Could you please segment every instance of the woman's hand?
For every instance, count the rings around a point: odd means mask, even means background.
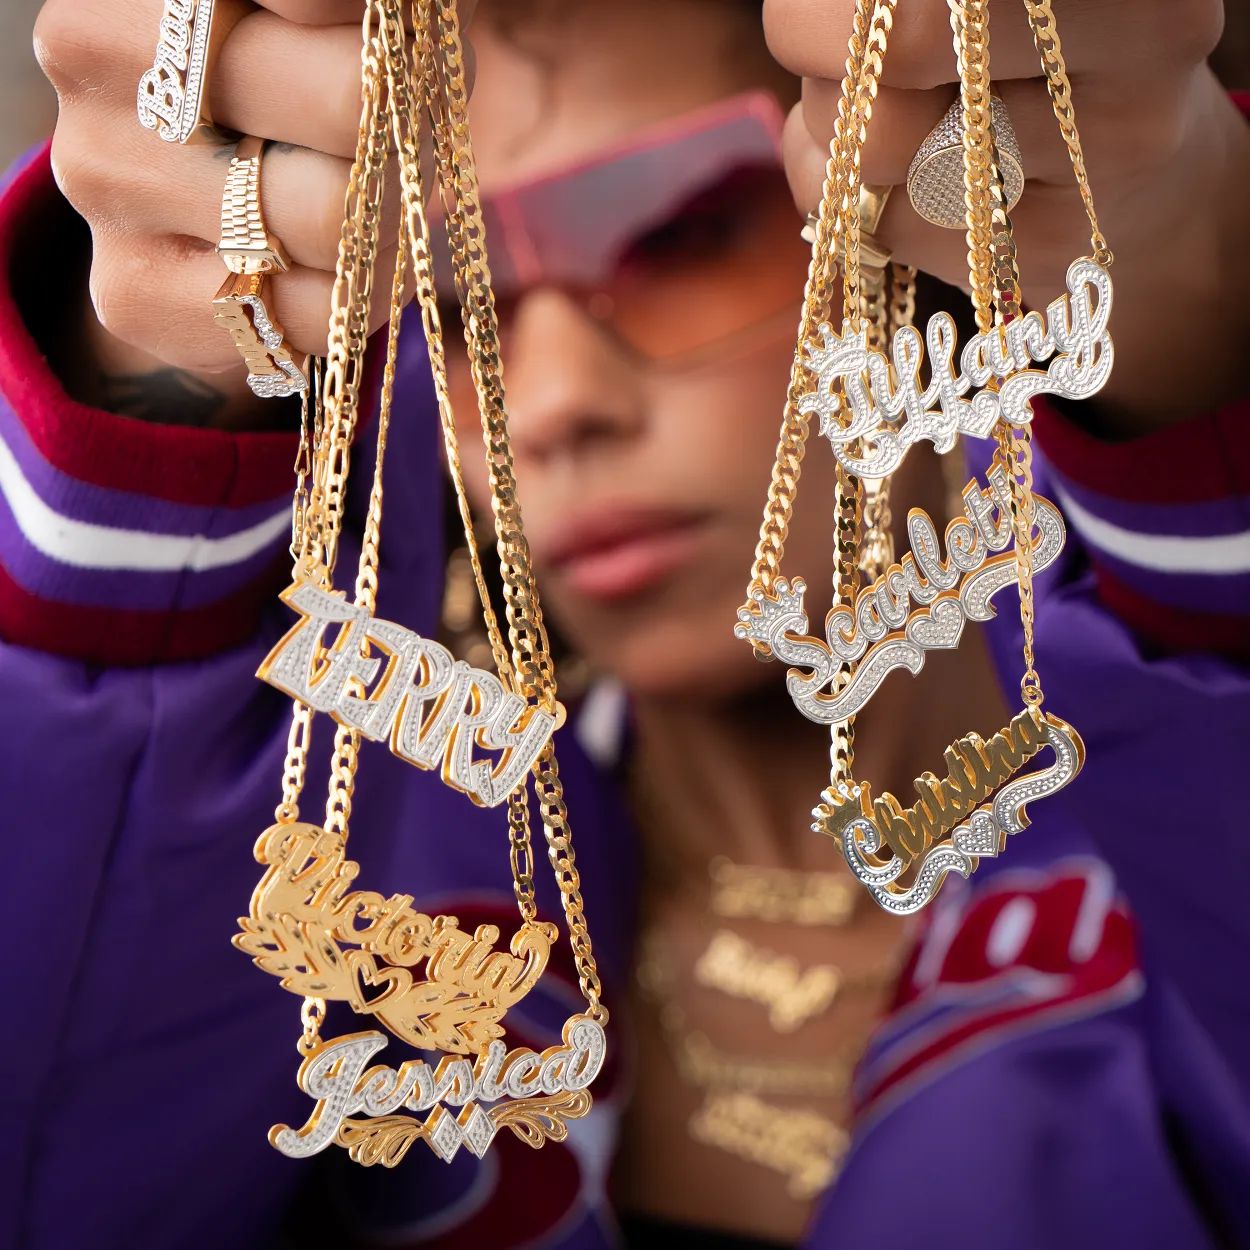
[[[42,66],[58,92],[61,110],[52,148],[54,174],[65,196],[91,227],[92,239],[86,370],[95,367],[105,379],[122,374],[131,400],[159,418],[142,394],[145,376],[164,394],[171,392],[170,366],[187,374],[186,391],[221,395],[210,419],[235,421],[264,413],[244,386],[246,370],[229,336],[213,322],[212,300],[227,272],[214,250],[219,236],[222,196],[233,147],[178,146],[141,127],[136,117],[136,88],[157,47],[163,0],[47,0],[35,29],[36,46]],[[233,27],[216,61],[209,83],[211,116],[224,128],[276,141],[263,155],[262,204],[269,230],[282,241],[295,264],[270,280],[272,308],[292,347],[302,353],[324,353],[334,273],[351,162],[360,122],[361,0],[264,0]],[[395,260],[399,220],[397,178],[391,178],[381,223],[379,273],[389,273]],[[387,319],[389,282],[384,277],[374,302],[374,328]],[[67,386],[85,389],[83,379],[66,379]]]
[[[1114,254],[1116,367],[1101,402],[1099,420],[1109,434],[1132,434],[1239,397],[1247,320],[1242,292],[1250,237],[1250,130],[1205,62],[1223,26],[1221,0],[1053,0],[1077,119],[1101,227]],[[896,186],[877,234],[899,260],[968,288],[967,250],[963,232],[930,225],[913,212],[904,187],[910,159],[958,93],[949,8],[945,0],[908,0],[897,7],[863,159],[864,181]],[[1089,230],[1059,127],[1053,113],[1022,0],[992,0],[990,75],[1012,118],[1028,182],[1013,214],[1025,301],[1039,309],[1064,292],[1067,265],[1090,251]],[[803,98],[789,119],[785,140],[787,168],[800,209],[816,207],[837,111],[855,0],[764,0],[769,45],[781,63],[804,78]]]

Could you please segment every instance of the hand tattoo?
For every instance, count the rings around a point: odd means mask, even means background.
[[[187,426],[208,427],[226,405],[227,397],[194,375],[175,368],[164,368],[148,374],[120,376],[101,374],[99,406],[110,412],[151,422]]]

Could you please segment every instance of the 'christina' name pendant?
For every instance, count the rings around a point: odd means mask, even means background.
[[[983,857],[997,857],[1009,836],[1028,826],[1027,804],[1066,787],[1080,771],[1086,754],[1081,738],[1069,724],[1036,708],[1025,708],[1004,729],[986,741],[974,733],[960,739],[944,752],[948,773],[942,780],[927,772],[914,782],[919,802],[905,810],[889,792],[873,801],[867,782],[824,792],[824,805],[815,809],[813,829],[835,838],[850,869],[884,909],[901,915],[918,911],[933,897],[947,873],[954,871],[967,878]],[[1045,770],[1017,776],[1023,766],[1047,747],[1053,752],[1053,763]]]

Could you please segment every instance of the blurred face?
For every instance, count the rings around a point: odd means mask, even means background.
[[[613,674],[637,694],[730,693],[769,676],[732,632],[746,585],[776,445],[809,252],[781,171],[756,168],[736,171],[628,241],[602,290],[542,281],[500,299],[504,368],[520,498],[546,608],[570,643],[596,670]],[[470,118],[485,196],[591,160],[656,124],[753,88],[791,89],[766,56],[757,13],[721,0],[600,0],[545,7],[497,31],[487,5],[472,31],[479,69]],[[788,565],[817,584],[829,561],[833,460],[814,444],[804,474],[803,505],[788,545]],[[480,443],[466,369],[452,378],[466,467]],[[478,510],[489,507],[484,472],[471,481]]]

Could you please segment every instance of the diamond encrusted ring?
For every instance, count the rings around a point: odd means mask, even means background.
[[[965,226],[963,119],[961,101],[957,98],[942,119],[924,140],[909,166],[906,183],[909,199],[916,212],[927,221],[946,228],[962,230]],[[1008,210],[1014,208],[1023,193],[1024,181],[1021,154],[1007,110],[1001,99],[994,98],[992,104],[992,131]]]
[[[138,119],[145,128],[157,131],[165,142],[222,144],[234,137],[213,124],[208,105],[208,87],[212,64],[230,32],[251,7],[240,0],[165,0],[158,44],[152,68],[144,73],[138,84]]]
[[[268,275],[289,269],[291,262],[281,242],[266,229],[261,200],[261,163],[266,141],[248,136],[240,141],[231,162],[223,196],[221,240],[217,250],[230,273],[214,299],[215,321],[228,331],[249,369],[248,385],[259,397],[282,397],[305,392],[309,386],[307,359],[292,353],[267,305]]]

